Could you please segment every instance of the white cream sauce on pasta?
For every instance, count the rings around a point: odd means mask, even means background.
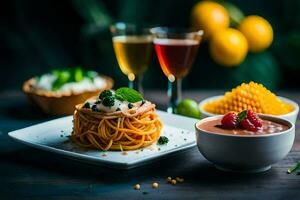
[[[141,106],[146,102],[144,101],[140,101],[135,103],[131,103],[127,101],[121,101],[117,99],[114,100],[114,105],[112,106],[107,106],[103,105],[101,101],[98,99],[94,100],[89,100],[90,107],[91,109],[96,108],[97,110],[97,111],[109,113],[110,112],[114,112],[119,111],[126,112],[127,110],[137,108]]]

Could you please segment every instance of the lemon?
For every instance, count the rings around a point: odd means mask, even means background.
[[[210,53],[215,62],[216,62],[221,65],[225,66],[230,67],[238,65],[243,62],[247,54],[248,50],[248,46],[247,41],[245,37],[241,32],[237,30],[232,28],[229,28],[218,32],[214,34],[212,39],[210,43],[209,44]]]
[[[273,31],[272,27],[268,21],[263,18],[259,16],[253,15],[249,16],[248,16],[240,23],[239,28],[239,30],[244,34],[248,42],[249,48],[250,51],[256,53],[256,52],[260,52],[264,50],[270,46],[273,40]]]
[[[204,38],[210,38],[213,34],[219,30],[229,27],[230,21],[229,13],[227,11],[223,6],[215,2],[209,1],[201,1],[194,6],[192,10],[191,17],[192,24],[193,28],[197,29],[201,29],[204,30]]]
[[[176,114],[184,115],[185,116],[195,118],[200,118],[201,114],[199,110],[197,102],[191,99],[185,99],[181,101],[176,108],[175,111]]]

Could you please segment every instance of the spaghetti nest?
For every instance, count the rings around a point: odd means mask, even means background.
[[[153,143],[159,138],[162,127],[162,125],[155,111],[155,105],[147,101],[145,104],[137,108],[135,107],[126,111],[118,111],[110,113],[96,112],[87,108],[83,108],[83,104],[77,105],[74,114],[74,125],[71,140],[78,144],[80,147],[93,148],[103,150],[134,150],[151,145]]]

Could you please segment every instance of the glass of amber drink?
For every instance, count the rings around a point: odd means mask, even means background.
[[[168,89],[169,103],[167,111],[170,113],[174,113],[174,110],[178,103],[181,99],[181,84],[182,80],[189,72],[192,66],[198,51],[198,48],[202,38],[203,32],[202,30],[198,31],[195,31],[183,29],[177,29],[162,27],[156,27],[151,29],[151,33],[152,33],[154,37],[153,41],[156,53],[161,67],[164,73],[168,79]]]
[[[129,87],[137,90],[143,94],[142,81],[143,75],[147,69],[149,65],[151,59],[153,48],[152,36],[149,28],[145,28],[132,24],[120,23],[116,23],[110,27],[111,32],[113,37],[112,38],[113,46],[119,66],[122,72],[128,77],[129,81]]]

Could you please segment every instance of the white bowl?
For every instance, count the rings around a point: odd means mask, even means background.
[[[228,134],[214,133],[198,128],[200,124],[210,120],[213,118],[221,118],[222,116],[209,117],[201,120],[195,125],[196,133],[196,139],[198,148],[201,153],[206,159],[215,164],[218,169],[234,172],[242,172],[249,173],[266,171],[271,168],[271,165],[276,163],[284,158],[292,148],[295,136],[295,125],[287,120],[272,116],[266,115],[260,115],[260,118],[288,125],[289,129],[280,133],[276,133],[260,135],[238,135]]]
[[[269,115],[272,116],[277,117],[288,120],[289,121],[295,124],[296,122],[299,111],[299,106],[296,102],[284,97],[278,97],[281,99],[286,102],[290,104],[294,107],[294,110],[291,112],[287,114],[282,115],[278,115],[274,116],[275,115]],[[203,100],[199,103],[199,108],[202,115],[201,114],[201,118],[204,118],[213,116],[217,116],[219,114],[216,114],[210,113],[204,110],[204,106],[207,102],[215,100],[220,98],[224,96],[222,95],[218,95],[220,96],[215,96],[207,98]]]

